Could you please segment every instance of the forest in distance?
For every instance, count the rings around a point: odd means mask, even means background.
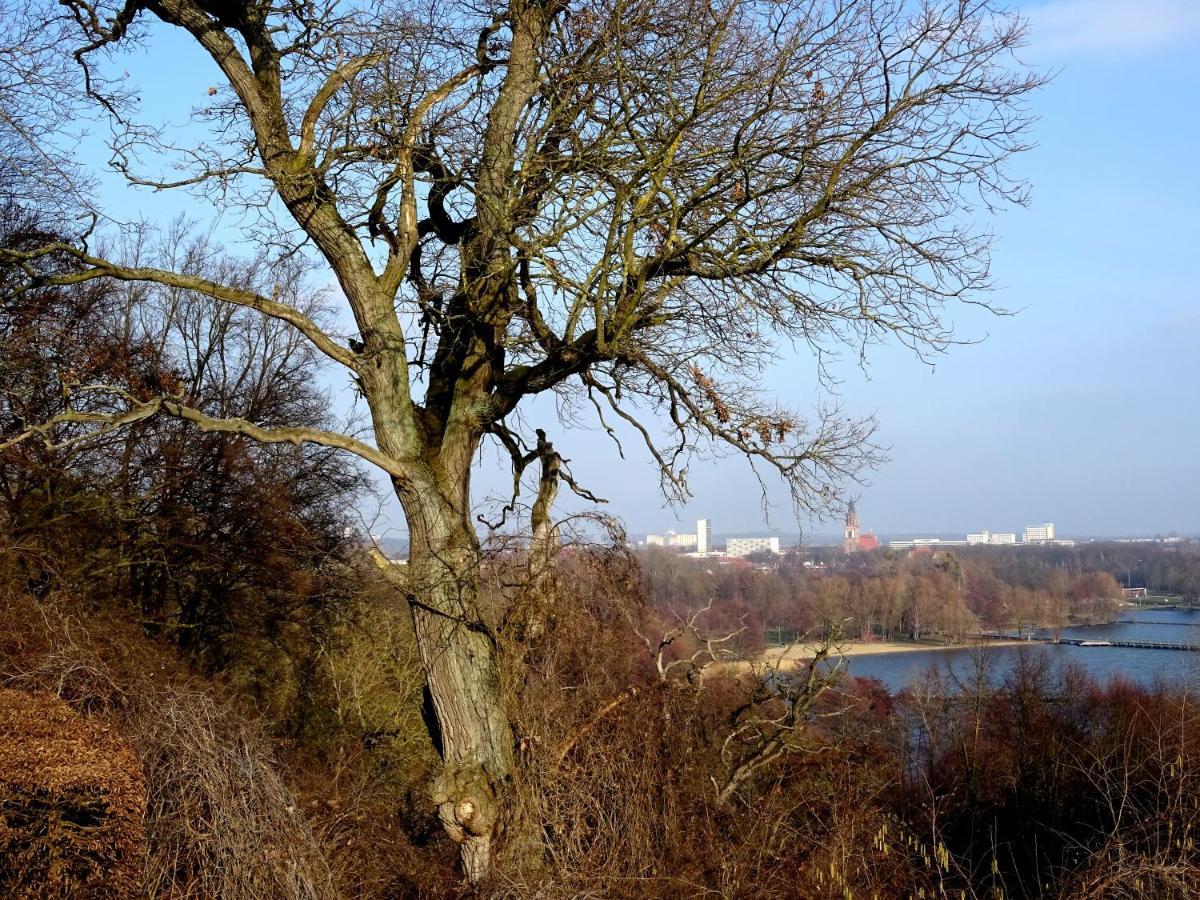
[[[1096,542],[1072,547],[960,548],[914,553],[884,549],[847,555],[831,547],[798,548],[784,555],[757,554],[734,566],[658,548],[639,548],[638,555],[647,580],[648,597],[657,608],[683,615],[712,602],[711,621],[725,628],[740,622],[746,629],[739,637],[744,647],[762,649],[768,631],[793,635],[817,634],[829,623],[843,623],[845,639],[959,640],[984,630],[1057,629],[1072,624],[1101,624],[1114,621],[1124,607],[1123,587],[1129,584],[1189,605],[1200,597],[1200,548],[1190,541],[1171,544]]]

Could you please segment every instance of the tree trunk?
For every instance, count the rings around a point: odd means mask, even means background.
[[[495,840],[512,815],[507,802],[514,765],[514,739],[503,704],[494,636],[480,609],[480,547],[470,520],[464,483],[450,489],[399,491],[410,526],[410,558],[406,591],[438,728],[436,737],[443,760],[443,769],[432,785],[432,796],[445,829],[460,846],[462,863],[469,881],[479,883],[488,873]],[[462,502],[445,502],[456,495]]]
[[[515,612],[518,638],[527,643],[538,641],[546,631],[548,617],[554,605],[556,591],[554,565],[559,546],[559,535],[553,520],[553,505],[558,493],[561,459],[539,428],[537,451],[541,466],[538,492],[531,510],[530,524],[531,532],[526,582],[519,594]]]

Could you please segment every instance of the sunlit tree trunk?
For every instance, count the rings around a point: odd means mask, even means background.
[[[496,643],[480,602],[480,545],[470,519],[468,472],[439,475],[411,486],[396,486],[410,529],[409,567],[401,583],[412,615],[437,727],[436,739],[445,765],[431,789],[442,823],[460,846],[465,873],[473,883],[483,878],[489,868],[496,836],[510,814],[505,799],[514,764],[513,735],[503,706]]]

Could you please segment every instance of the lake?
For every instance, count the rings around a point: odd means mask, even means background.
[[[1157,650],[1114,647],[1086,647],[1032,643],[1027,646],[992,646],[979,650],[972,648],[895,653],[853,657],[843,661],[851,676],[877,678],[893,691],[898,691],[915,681],[932,665],[947,666],[958,675],[965,676],[973,669],[980,651],[988,654],[995,672],[1003,676],[1019,653],[1045,654],[1056,667],[1074,662],[1102,682],[1116,675],[1148,685],[1160,679],[1175,684],[1200,689],[1200,652]],[[1178,610],[1132,609],[1121,612],[1119,618],[1136,623],[1070,627],[1060,630],[1061,637],[1091,640],[1138,640],[1200,645],[1200,610]]]

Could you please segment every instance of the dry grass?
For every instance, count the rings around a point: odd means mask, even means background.
[[[150,895],[177,898],[330,898],[336,896],[325,853],[280,775],[264,735],[199,682],[188,680],[135,631],[117,626],[99,637],[97,623],[86,629],[54,605],[9,597],[6,620],[10,625],[19,606],[27,625],[39,623],[46,633],[42,652],[31,658],[5,659],[4,681],[13,687],[50,691],[71,705],[111,724],[128,742],[140,762],[146,789],[146,855],[142,885]]]
[[[130,896],[138,891],[146,842],[143,826],[145,790],[137,758],[118,734],[79,714],[51,694],[0,689],[0,891],[5,897],[26,898],[57,896]]]

